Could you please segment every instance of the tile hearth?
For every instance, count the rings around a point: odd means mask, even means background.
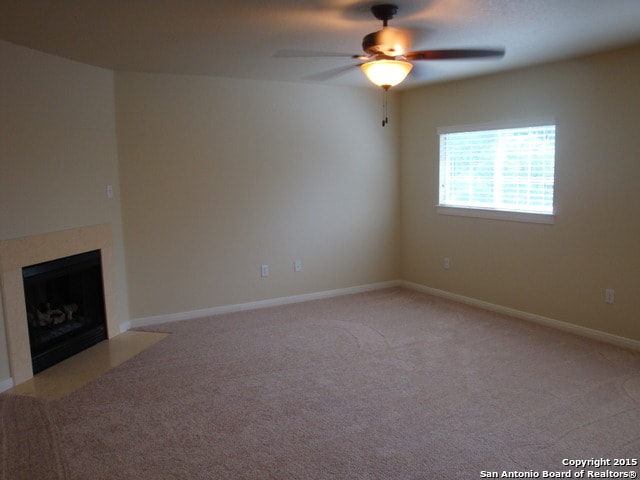
[[[51,367],[9,390],[10,393],[55,400],[63,398],[99,377],[111,369],[119,365],[168,336],[167,333],[128,331],[108,340],[102,342],[70,358]]]

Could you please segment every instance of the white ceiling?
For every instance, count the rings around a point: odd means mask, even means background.
[[[396,3],[399,7],[398,15],[390,22],[390,26],[410,28],[416,33],[412,49],[505,47],[506,55],[501,60],[420,61],[402,88],[454,78],[519,67],[640,42],[640,0],[396,0],[391,2],[351,0],[0,0],[0,38],[41,51],[113,70],[208,75],[297,82],[318,82],[316,75],[360,62],[347,57],[274,58],[274,54],[283,49],[360,54],[363,35],[381,29],[381,23],[370,13],[370,6],[377,3]],[[364,86],[370,85],[359,68],[352,68],[328,80],[322,80],[323,84]]]

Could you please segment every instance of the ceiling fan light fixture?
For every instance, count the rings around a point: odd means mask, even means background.
[[[361,67],[368,79],[374,84],[382,87],[386,89],[397,85],[403,81],[409,73],[413,67],[411,63],[403,60],[381,59],[363,63]]]

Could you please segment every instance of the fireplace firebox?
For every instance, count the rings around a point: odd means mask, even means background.
[[[106,339],[107,335],[105,305],[100,250],[96,250],[29,266],[22,268],[29,338],[33,370],[35,374]]]

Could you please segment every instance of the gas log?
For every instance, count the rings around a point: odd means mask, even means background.
[[[52,306],[51,302],[45,302],[32,310],[34,319],[38,326],[43,327],[58,325],[66,321],[73,320],[75,314],[78,310],[78,305],[74,303],[65,305],[59,305]]]

